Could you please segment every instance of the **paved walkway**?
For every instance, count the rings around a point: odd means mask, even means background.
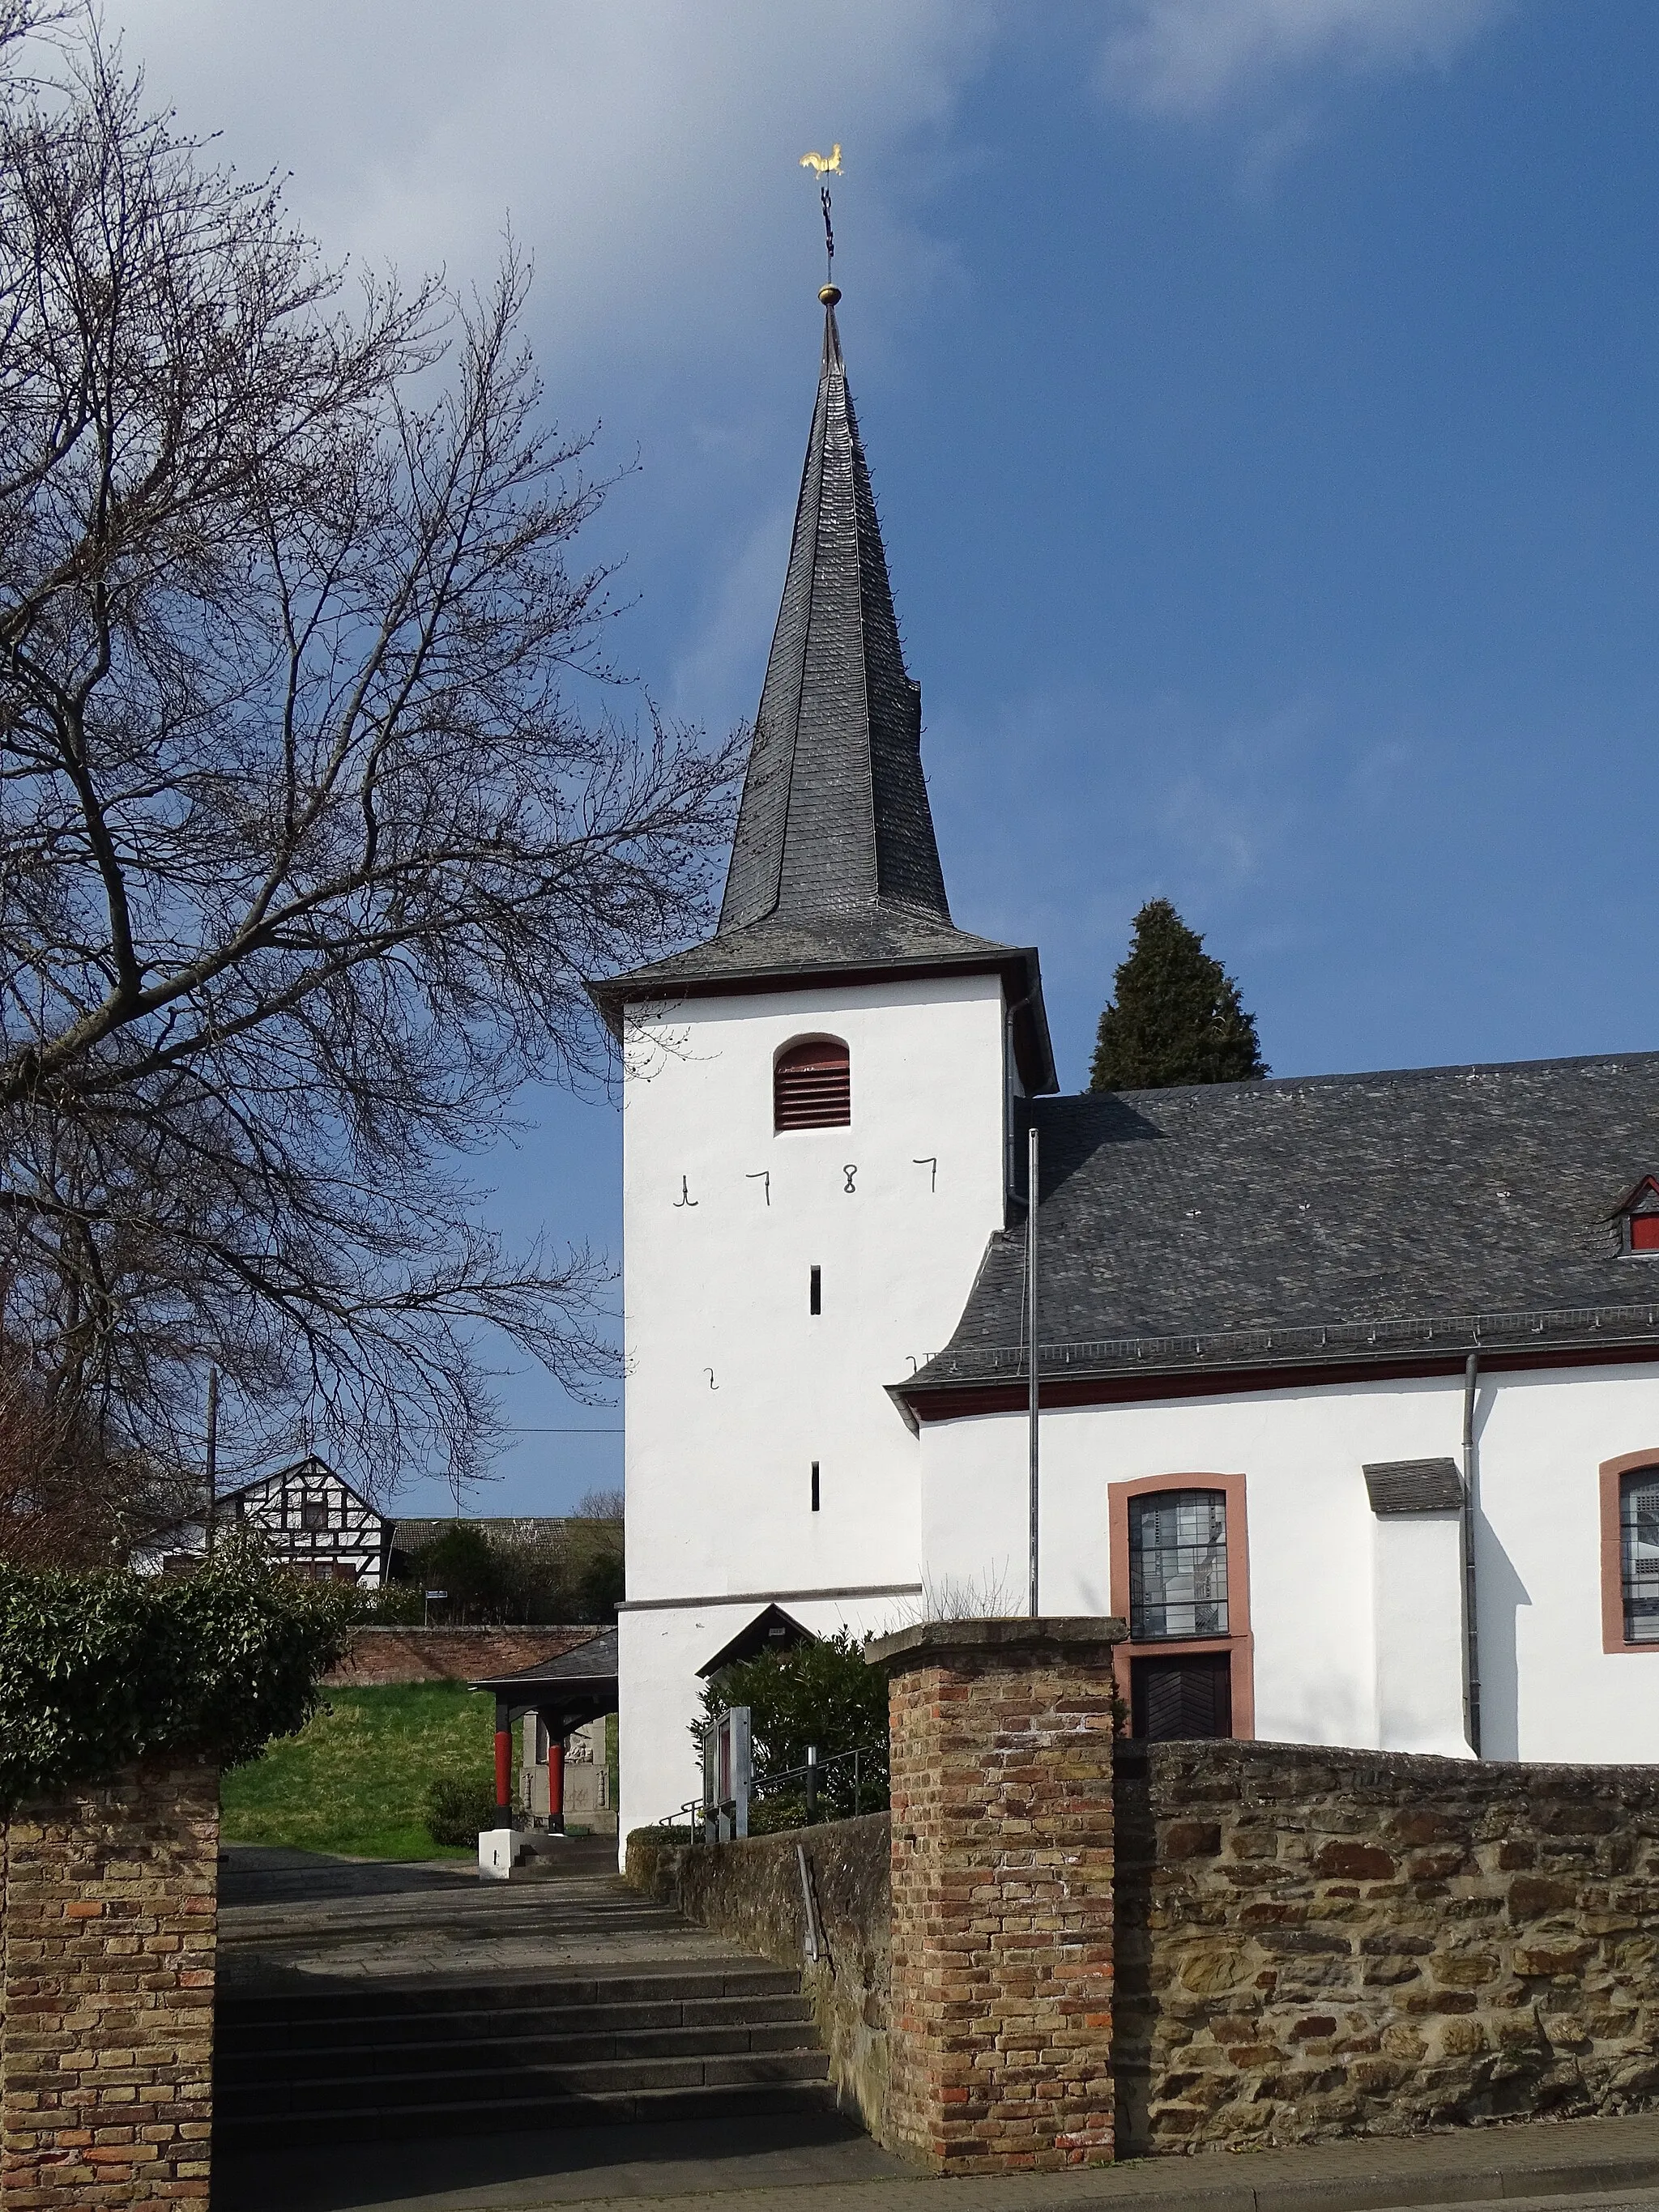
[[[840,2139],[762,2122],[656,2129],[574,2130],[486,2141],[416,2144],[289,2157],[267,2169],[263,2188],[235,2197],[243,2212],[514,2212],[580,2204],[594,2212],[648,2198],[653,2212],[1404,2212],[1402,2208],[1492,2203],[1659,2210],[1659,2119],[1627,2119],[1529,2124],[1448,2136],[1151,2161],[1057,2175],[945,2180],[915,2178],[860,2134]]]
[[[301,1851],[240,1845],[228,1846],[221,1878],[220,1970],[226,1986],[238,1992],[290,1984],[294,1978],[429,1977],[544,1978],[579,1966],[617,1967],[641,1962],[660,1970],[731,1957],[732,1946],[629,1890],[617,1875],[613,1840],[574,1838],[531,1877],[484,1884],[472,1862],[446,1860],[410,1864],[337,1859]]]
[[[1403,2212],[1407,2207],[1483,2203],[1659,2212],[1659,2114],[1597,2120],[1529,2124],[1403,2139],[1376,2138],[1309,2148],[1161,2160],[1056,2175],[946,2181],[917,2177],[848,2122],[815,2118],[602,2129],[307,2150],[216,2163],[216,2212],[520,2212],[579,2203],[595,2212],[649,2198],[653,2212]],[[730,1945],[628,1891],[616,1876],[611,1844],[573,1842],[542,1881],[486,1887],[460,1862],[395,1867],[233,1846],[224,1872],[221,1963],[228,1988],[361,1986],[363,1976],[544,1976],[552,1968],[688,1964],[730,1957]]]

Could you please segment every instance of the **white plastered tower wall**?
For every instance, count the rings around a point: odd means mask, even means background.
[[[1241,1474],[1245,1478],[1256,1738],[1401,1749],[1386,1736],[1378,1698],[1374,1524],[1362,1470],[1365,1462],[1457,1454],[1464,1388],[1461,1376],[1053,1410],[1042,1416],[1042,1607],[1055,1613],[1109,1611],[1108,1484],[1148,1478]],[[1634,1365],[1485,1374],[1477,1394],[1475,1557],[1484,1757],[1538,1761],[1647,1762],[1659,1756],[1659,1651],[1607,1652],[1602,1647],[1599,1469],[1604,1462],[1659,1449],[1659,1374]],[[929,1577],[982,1578],[1023,1560],[1025,1539],[1025,1425],[1019,1414],[1002,1413],[923,1424],[921,1491],[921,1549]],[[1443,1632],[1420,1650],[1420,1709],[1444,1714],[1460,1696],[1458,1637]]]
[[[922,1579],[918,1443],[886,1393],[947,1341],[989,1237],[1004,1224],[1006,1011],[1000,975],[968,974],[706,997],[633,1010],[625,1031],[623,1097],[628,1594],[621,1643],[621,1831],[671,1814],[695,1792],[690,1725],[699,1698],[696,1670],[774,1596],[808,1627],[887,1628]],[[824,1036],[844,1041],[851,1058],[851,1126],[775,1132],[773,1061],[788,1044]],[[819,1268],[822,1312],[810,1312],[810,1269]],[[811,1510],[812,1463],[819,1467],[819,1510]]]

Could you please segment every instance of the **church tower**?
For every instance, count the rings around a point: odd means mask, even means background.
[[[921,1594],[918,1448],[889,1392],[950,1338],[991,1235],[1005,1225],[1013,1099],[1055,1088],[1036,953],[962,932],[951,921],[921,762],[921,691],[905,668],[871,483],[845,372],[831,287],[825,287],[822,363],[788,563],[716,934],[688,951],[592,987],[623,1058],[628,1601],[620,1618],[622,1831],[672,1814],[697,1788],[689,1727],[708,1661],[777,1624],[774,1606],[811,1633],[890,1626]]]

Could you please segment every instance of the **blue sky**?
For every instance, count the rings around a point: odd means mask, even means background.
[[[538,264],[532,333],[562,420],[602,422],[600,457],[633,469],[593,531],[594,553],[624,558],[616,653],[672,713],[720,728],[753,711],[769,638],[816,371],[821,249],[802,150],[843,143],[836,215],[842,334],[883,513],[953,908],[964,927],[1041,947],[1062,1080],[1078,1085],[1135,908],[1167,895],[1238,976],[1277,1073],[1650,1048],[1659,877],[1647,863],[1659,703],[1659,10],[1643,0],[301,0],[255,10],[190,0],[117,0],[111,9],[156,92],[246,167],[283,167],[295,207],[331,250],[482,277],[508,216]],[[608,1103],[529,1097],[525,1130],[488,1163],[500,1219],[617,1243],[619,1141]],[[619,1474],[621,1437],[531,1433],[620,1422],[528,1375],[504,1385],[517,1436],[481,1510],[554,1510]]]

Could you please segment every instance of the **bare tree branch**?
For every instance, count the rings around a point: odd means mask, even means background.
[[[285,216],[276,189],[229,177],[160,118],[89,28],[50,87],[0,70],[0,1328],[45,1398],[154,1459],[175,1452],[210,1358],[221,1366],[249,1443],[305,1401],[356,1465],[384,1473],[434,1451],[470,1468],[489,1409],[477,1334],[500,1329],[575,1388],[607,1371],[605,1265],[591,1252],[506,1251],[453,1161],[491,1140],[526,1079],[572,1079],[603,1066],[581,978],[643,958],[702,927],[710,858],[726,836],[737,750],[653,720],[645,733],[583,704],[605,678],[606,571],[574,565],[574,544],[607,489],[587,471],[591,441],[550,426],[520,331],[529,277],[514,249],[483,299],[368,282],[356,304]],[[0,0],[0,47],[43,21],[25,0]]]

